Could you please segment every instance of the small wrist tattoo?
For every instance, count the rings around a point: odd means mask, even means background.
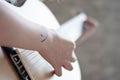
[[[42,31],[40,35],[41,41],[42,42],[46,41],[48,37],[48,32],[46,28],[42,25],[41,24],[42,30]]]
[[[41,34],[40,36],[41,38],[41,42],[47,41],[46,40],[48,36],[47,34],[45,35]]]

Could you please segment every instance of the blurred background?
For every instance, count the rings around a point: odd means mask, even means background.
[[[84,11],[86,13],[90,16],[96,19],[100,24],[99,28],[97,28],[96,32],[86,40],[84,42],[77,44],[76,54],[78,58],[80,66],[81,66],[82,78],[82,80],[120,80],[120,30],[120,0],[64,0],[60,1],[54,0],[47,0],[49,1],[45,1],[45,2],[55,15],[60,23],[61,24],[68,20],[79,13],[80,11]]]

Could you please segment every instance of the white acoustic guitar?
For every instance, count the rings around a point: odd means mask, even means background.
[[[32,51],[28,50],[13,48],[7,48],[3,49],[8,51],[6,52],[4,52],[2,48],[0,48],[0,80],[81,80],[81,76],[80,69],[78,62],[79,61],[77,61],[71,64],[74,66],[72,71],[68,71],[64,69],[62,69],[62,71],[63,73],[61,77],[57,77],[56,75],[52,74],[53,70],[54,70],[52,66],[36,51]],[[82,13],[75,17],[69,21],[62,25],[59,24],[55,17],[47,7],[41,1],[37,0],[27,0],[21,7],[17,7],[10,4],[6,2],[4,3],[17,13],[26,18],[27,19],[51,29],[56,29],[61,32],[61,35],[68,39],[74,41],[76,41],[81,38],[80,37],[82,34],[85,20],[86,22],[87,16],[83,13]],[[10,52],[12,51],[12,53],[8,55],[5,54]],[[12,60],[13,61],[12,64],[11,63]],[[11,60],[8,58],[12,58],[11,59]],[[14,67],[13,65],[14,63]],[[16,71],[15,69],[16,67]]]

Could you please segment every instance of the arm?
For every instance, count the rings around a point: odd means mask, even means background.
[[[42,46],[42,38],[44,38],[40,36],[42,35],[46,37],[44,37],[45,39],[48,35],[47,29],[39,25],[33,23],[29,21],[24,19],[24,18],[17,14],[13,11],[11,10],[5,5],[1,2],[0,5],[0,45],[5,46],[7,46],[12,47],[12,46],[24,48],[29,49],[39,50],[37,49],[38,47],[41,48]],[[37,43],[34,43],[35,42]]]
[[[61,36],[55,31],[52,31],[46,28],[32,22],[25,19],[7,7],[7,5],[2,2],[2,0],[0,2],[0,44],[1,46],[14,47],[22,48],[27,49],[35,50],[39,51],[44,58],[54,67],[55,71],[55,73],[59,76],[60,76],[62,72],[61,73],[61,68],[62,66],[67,69],[70,70],[72,69],[71,61],[74,61],[74,58],[72,56],[72,52],[74,48],[74,46],[73,42],[69,41],[65,39]]]

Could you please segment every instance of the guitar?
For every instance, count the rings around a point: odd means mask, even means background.
[[[68,71],[64,69],[62,69],[63,75],[60,77],[57,76],[52,73],[54,69],[53,68],[37,51],[27,50],[22,49],[18,48],[3,48],[4,49],[0,48],[0,80],[37,80],[81,80],[80,65],[79,67],[78,61],[72,63],[73,67],[73,70],[72,71]],[[17,7],[5,2],[6,5],[8,6],[17,13],[24,17],[25,18],[32,21],[36,23],[44,26],[50,29],[55,29],[59,31],[63,37],[75,42],[79,40],[81,37],[83,32],[84,24],[84,23],[87,19],[87,17],[85,13],[81,13],[77,16],[73,18],[67,22],[62,25],[60,25],[55,17],[46,5],[38,0],[27,0],[21,7]],[[13,53],[11,54],[6,54],[10,52],[9,51]],[[73,53],[74,55],[75,57],[75,53]]]

